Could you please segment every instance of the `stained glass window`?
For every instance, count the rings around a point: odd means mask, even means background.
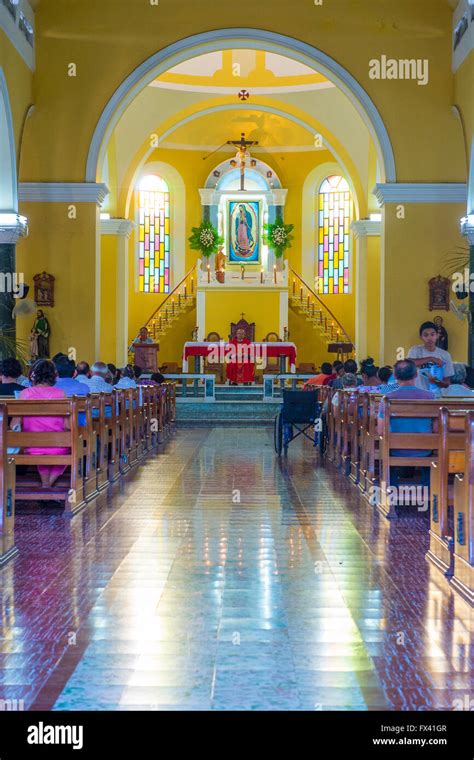
[[[142,180],[139,187],[139,291],[146,293],[170,293],[170,197],[168,185],[160,176],[150,175]]]
[[[319,191],[318,206],[318,289],[320,294],[340,294],[349,293],[350,281],[350,224],[352,220],[352,200],[350,190],[347,182],[343,177],[334,175],[326,178],[322,183]]]

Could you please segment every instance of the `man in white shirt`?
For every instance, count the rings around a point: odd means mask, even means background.
[[[432,322],[424,322],[420,328],[420,334],[423,344],[411,347],[406,358],[413,360],[419,371],[414,384],[421,389],[426,390],[436,391],[440,389],[449,387],[451,378],[454,374],[454,369],[452,359],[450,354],[436,345],[438,337],[438,333],[436,325]]]
[[[91,377],[85,381],[89,388],[91,393],[112,393],[113,388],[111,384],[107,383],[105,379],[109,372],[107,365],[102,362],[96,362],[91,369]]]

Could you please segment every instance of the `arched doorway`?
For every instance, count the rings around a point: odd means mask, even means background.
[[[125,79],[109,100],[101,115],[92,138],[86,166],[86,181],[95,182],[102,162],[108,138],[127,107],[144,87],[161,73],[192,56],[214,51],[243,47],[251,49],[260,49],[285,55],[322,73],[346,95],[364,120],[375,144],[381,169],[381,181],[396,182],[396,172],[394,154],[386,127],[373,101],[353,76],[336,61],[315,47],[289,37],[265,30],[236,28],[216,30],[184,38],[162,49],[141,64]]]

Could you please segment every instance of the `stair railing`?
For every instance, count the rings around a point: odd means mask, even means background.
[[[156,341],[163,330],[190,307],[194,305],[195,301],[197,280],[196,275],[196,263],[173,290],[157,308],[149,318],[145,324],[151,337]],[[128,348],[130,353],[134,343]]]
[[[301,276],[291,268],[290,273],[290,297],[300,310],[308,316],[324,334],[330,342],[351,344],[355,352],[353,341],[339,320],[317,294],[301,277]]]

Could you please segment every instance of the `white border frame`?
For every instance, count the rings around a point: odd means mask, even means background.
[[[18,213],[18,190],[16,160],[16,150],[13,126],[13,121],[8,89],[6,79],[2,68],[0,66],[0,139],[2,143],[2,154],[5,146],[5,156],[7,159],[5,168],[6,172],[5,176],[0,176],[0,180],[2,187],[0,191],[0,211]],[[2,128],[2,116],[5,120],[5,129]],[[0,164],[0,169],[4,168]]]

